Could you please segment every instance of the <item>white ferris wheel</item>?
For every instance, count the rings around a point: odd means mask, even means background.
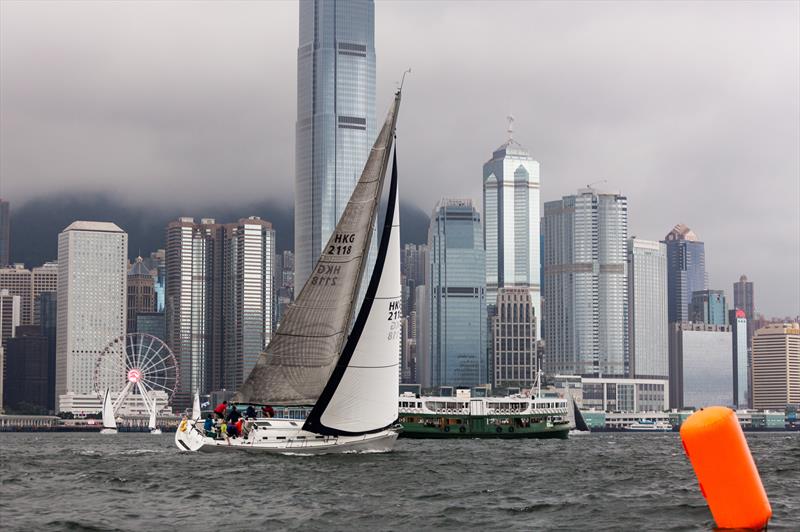
[[[154,416],[157,410],[157,402],[171,402],[179,381],[179,372],[176,358],[170,349],[163,341],[152,335],[144,333],[132,333],[113,339],[97,358],[94,371],[94,390],[101,394],[107,389],[115,398],[113,405],[113,414],[117,414],[126,399],[138,398],[149,415]]]

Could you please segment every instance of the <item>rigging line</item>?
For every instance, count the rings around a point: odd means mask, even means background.
[[[354,365],[350,365],[346,366],[349,368],[368,369],[379,369],[395,367],[399,366],[399,363],[393,363],[393,364],[378,366],[366,366]]]

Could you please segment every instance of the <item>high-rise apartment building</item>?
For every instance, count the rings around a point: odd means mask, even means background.
[[[487,303],[494,306],[499,287],[527,288],[531,295],[537,337],[541,338],[540,326],[541,312],[540,269],[540,215],[539,192],[540,186],[539,163],[518,143],[514,141],[509,127],[509,139],[494,152],[491,159],[483,165],[484,240],[486,252]]]
[[[471,200],[443,199],[435,208],[431,217],[428,240],[430,259],[429,299],[430,345],[427,373],[430,377],[430,385],[474,386],[488,382],[487,343],[487,316],[485,294],[485,258],[480,217]]]
[[[730,326],[699,323],[683,322],[669,324],[670,369],[669,378],[670,408],[702,408],[710,406],[730,406],[734,404],[734,378],[732,358],[733,350],[731,330]]]
[[[747,321],[747,343],[748,349],[752,349],[752,339],[755,329],[756,313],[754,303],[754,289],[753,282],[748,280],[747,275],[741,275],[739,281],[733,284],[733,308],[742,310],[745,314]]]
[[[22,325],[34,325],[39,323],[39,296],[44,292],[55,292],[57,287],[58,267],[57,262],[49,262],[29,270],[21,264],[17,264],[4,268],[0,268],[0,289],[7,289],[11,294],[20,296],[21,306],[20,320]]]
[[[771,324],[757,330],[753,338],[752,357],[752,406],[756,409],[782,410],[788,405],[800,405],[800,323],[784,323],[782,324]]]
[[[747,337],[748,323],[744,311],[740,309],[734,309],[729,311],[729,322],[731,327],[732,341],[733,385],[733,390],[734,404],[737,408],[744,409],[749,408],[751,403],[750,398],[751,383],[750,382],[750,361],[749,350],[747,344]]]
[[[0,198],[0,268],[11,264],[10,259],[10,206],[9,202]]]
[[[550,373],[590,376],[625,376],[628,372],[628,279],[626,270],[628,229],[627,197],[617,194],[602,193],[588,187],[560,200],[545,203],[542,224],[544,236],[544,308],[545,370]]]
[[[142,257],[138,257],[128,271],[127,278],[127,314],[126,329],[128,333],[136,332],[137,315],[141,313],[150,313],[155,311],[156,305],[155,279],[150,269],[145,266]]]
[[[728,310],[727,303],[724,291],[720,290],[703,290],[693,292],[690,307],[690,321],[697,323],[704,323],[714,325],[728,325]]]
[[[536,379],[538,370],[535,315],[536,309],[530,289],[526,287],[501,287],[497,291],[495,314],[491,319],[492,327],[491,335],[493,363],[493,382],[496,387],[530,388]]]
[[[270,223],[254,217],[227,224],[219,224],[213,219],[202,219],[196,224],[192,218],[182,218],[168,225],[166,256],[166,339],[177,358],[181,373],[181,382],[175,398],[176,406],[190,405],[192,394],[198,390],[203,393],[224,388],[235,391],[271,338],[274,306],[273,269],[275,236]]]
[[[271,339],[273,330],[274,286],[273,258],[275,254],[275,233],[270,223],[257,217],[249,217],[224,226],[223,299],[222,317],[224,325],[223,336],[223,387],[230,390],[237,390],[254,366],[262,352]]]
[[[670,323],[690,321],[690,312],[691,300],[693,292],[707,290],[707,278],[705,266],[705,258],[704,243],[699,240],[693,231],[683,224],[678,224],[667,234],[664,241],[667,247],[668,303],[668,319]]]
[[[128,240],[126,233],[112,222],[75,221],[59,234],[58,241],[57,326],[56,357],[56,394],[60,411],[63,404],[75,404],[74,398],[66,397],[94,394],[93,383],[95,365],[98,358],[112,341],[124,335],[126,324],[126,287]]]
[[[633,237],[628,242],[628,282],[630,374],[635,378],[667,379],[669,374],[668,362],[667,279],[666,246],[662,243]]]
[[[296,284],[302,287],[341,215],[361,174],[370,150],[376,138],[375,99],[374,5],[372,0],[312,0],[300,2],[297,90],[295,213],[295,236]],[[371,252],[373,256],[377,238],[373,238]]]

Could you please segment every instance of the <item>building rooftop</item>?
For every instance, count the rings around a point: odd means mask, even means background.
[[[111,222],[81,221],[75,221],[63,230],[65,231],[85,231],[102,232],[125,233],[122,229],[115,224]]]
[[[698,241],[697,235],[687,226],[681,223],[679,223],[666,235],[665,240],[670,241],[678,240],[693,241]]]
[[[128,273],[129,276],[151,276],[150,270],[143,264],[143,257],[139,256],[129,270]]]

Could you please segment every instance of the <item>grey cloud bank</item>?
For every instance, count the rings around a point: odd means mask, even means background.
[[[516,116],[516,137],[542,164],[542,198],[546,201],[568,194],[584,184],[605,179],[604,187],[627,194],[630,204],[630,233],[658,240],[677,222],[687,223],[706,243],[711,287],[728,290],[742,272],[756,282],[757,310],[776,315],[800,313],[800,6],[795,2],[753,3],[714,3],[380,2],[376,3],[376,47],[378,62],[378,115],[384,113],[396,81],[409,65],[413,70],[407,81],[397,143],[405,197],[429,212],[439,195],[481,198],[481,165],[505,139],[505,115]],[[0,193],[16,204],[65,189],[110,192],[131,203],[226,204],[253,198],[290,198],[293,188],[297,7],[293,2],[190,3],[180,2],[3,2],[0,13]]]

